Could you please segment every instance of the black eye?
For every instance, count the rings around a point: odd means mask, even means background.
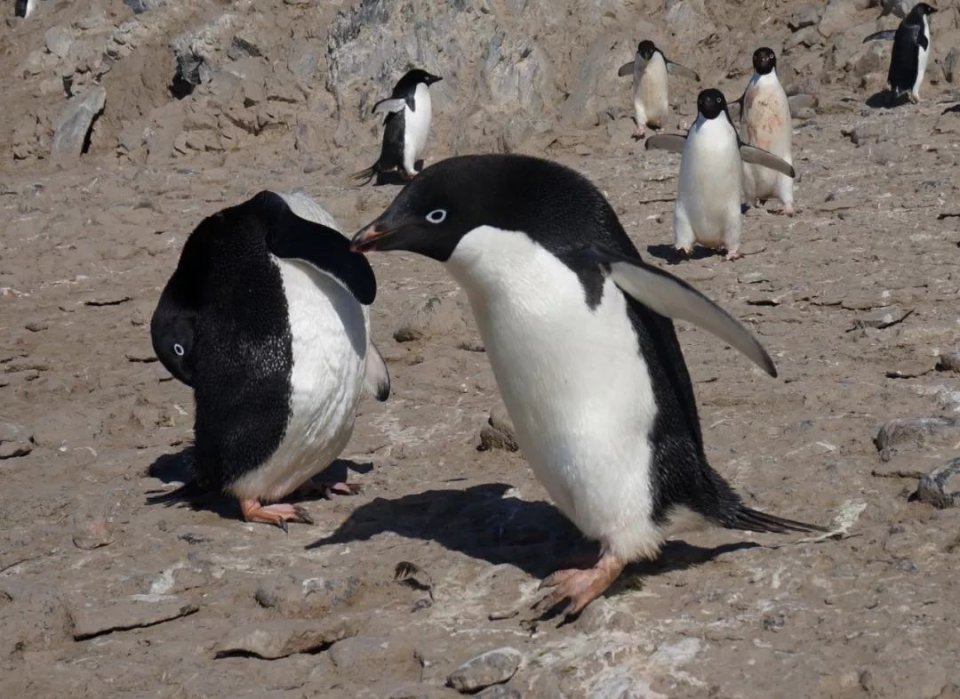
[[[440,224],[446,219],[447,215],[447,211],[444,209],[435,209],[427,214],[425,218],[429,222],[435,224]]]
[[[173,348],[175,354],[179,357],[183,357],[185,354],[185,350],[183,346],[179,343],[174,343]]]

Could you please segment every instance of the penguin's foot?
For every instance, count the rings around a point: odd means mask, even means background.
[[[293,491],[300,496],[318,495],[326,499],[330,499],[334,495],[355,495],[361,492],[363,486],[356,484],[343,482],[325,481],[317,481],[309,480]]]
[[[744,254],[738,251],[728,251],[724,258],[727,261],[734,261],[743,257],[744,257]]]
[[[785,204],[780,212],[781,213],[787,216],[792,217],[794,216],[796,212],[794,207],[792,203],[788,203],[790,204]]]
[[[688,257],[692,254],[693,250],[693,246],[675,246],[674,249],[680,256],[684,257]]]
[[[592,568],[586,569],[567,569],[554,572],[541,583],[540,588],[554,588],[551,592],[534,606],[547,614],[566,600],[570,600],[561,613],[566,617],[576,615],[608,588],[619,575],[625,566],[625,561],[609,553],[604,553]]]
[[[409,182],[413,180],[417,174],[416,170],[414,173],[407,172],[405,168],[400,168],[399,171],[401,177],[404,181]]]
[[[640,140],[644,139],[646,134],[644,129],[639,128],[634,130],[633,137],[636,140]]]
[[[294,504],[284,503],[278,503],[264,506],[257,499],[242,499],[239,504],[245,521],[265,523],[280,527],[283,531],[288,531],[287,522],[292,521],[313,524],[313,520],[304,508]]]
[[[914,104],[918,104],[920,101],[920,96],[913,93],[910,93],[908,96],[910,102]]]

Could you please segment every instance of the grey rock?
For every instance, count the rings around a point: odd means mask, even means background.
[[[162,597],[154,601],[136,597],[104,607],[97,604],[83,601],[76,601],[69,603],[67,609],[73,628],[72,635],[75,640],[82,640],[113,632],[151,626],[192,614],[199,610],[197,606],[179,598]]]
[[[891,455],[902,449],[927,450],[935,447],[952,448],[960,439],[960,418],[948,417],[920,417],[895,419],[888,422],[880,428],[874,442],[882,460],[886,461],[890,459]]]
[[[802,29],[816,25],[821,20],[821,11],[819,7],[815,5],[809,4],[801,7],[793,12],[787,22],[788,26],[794,33]]]
[[[136,14],[140,14],[157,8],[167,3],[167,0],[124,0],[124,3]]]
[[[481,429],[478,451],[485,451],[499,449],[513,452],[518,451],[519,447],[513,426],[508,414],[502,405],[492,410],[488,418],[488,424]]]
[[[345,671],[360,671],[365,667],[376,667],[381,675],[396,678],[417,679],[421,668],[414,648],[401,640],[369,636],[357,636],[337,642],[330,650],[330,657],[335,666]]]
[[[939,371],[950,371],[956,373],[960,373],[960,350],[941,352],[936,368]]]
[[[960,458],[954,458],[946,463],[933,469],[920,480],[915,496],[919,500],[933,505],[938,508],[944,508],[960,506]]]
[[[957,68],[960,61],[960,47],[954,47],[949,50],[944,60],[943,67],[944,76],[947,81],[951,83],[957,82],[958,78],[958,72]]]
[[[59,26],[55,26],[48,29],[44,35],[45,46],[50,53],[60,58],[66,57],[73,43],[74,39],[72,32],[67,28]]]
[[[242,654],[254,655],[267,659],[275,659],[299,653],[313,652],[324,649],[339,641],[356,635],[358,626],[356,620],[346,617],[328,617],[320,620],[290,619],[263,622],[242,627],[235,630],[216,648],[216,658]]]
[[[515,688],[503,685],[496,685],[487,688],[474,695],[479,699],[521,699],[521,693]]]
[[[66,159],[77,158],[82,154],[86,140],[91,129],[94,119],[104,110],[106,99],[106,89],[98,84],[84,94],[71,98],[56,121],[51,151],[52,155],[55,159]]]
[[[508,681],[518,669],[523,657],[521,653],[515,649],[508,647],[492,650],[469,660],[451,673],[447,679],[447,684],[457,690],[464,693],[473,692],[490,686]]]
[[[849,28],[856,24],[857,18],[857,8],[855,0],[829,0],[817,28],[821,34],[828,38]]]
[[[880,17],[886,16],[891,14],[899,18],[904,18],[914,4],[912,0],[880,0],[880,5],[882,9]]]
[[[31,452],[35,443],[32,430],[24,425],[8,420],[0,416],[0,459],[6,459],[28,455]]]
[[[349,607],[357,601],[363,592],[364,586],[358,578],[351,576],[341,578],[321,577],[304,578],[291,575],[281,576],[273,575],[264,579],[256,591],[255,599],[263,607],[273,609],[288,617],[317,617],[327,614],[333,610]]]
[[[392,335],[397,342],[409,342],[432,336],[460,334],[466,327],[463,310],[455,298],[448,296],[442,298],[438,296],[430,296],[406,312],[402,317],[399,325]]]

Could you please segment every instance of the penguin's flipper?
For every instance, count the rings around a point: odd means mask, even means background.
[[[866,43],[872,41],[890,41],[894,40],[896,34],[896,30],[882,30],[884,31],[879,31],[865,37],[862,43]]]
[[[742,505],[731,517],[724,518],[722,523],[725,528],[738,529],[759,532],[784,533],[793,532],[829,532],[827,528],[784,518],[755,510]]]
[[[621,77],[625,76],[632,75],[634,70],[635,62],[636,61],[632,60],[631,61],[622,65],[619,69],[617,75]]]
[[[376,163],[370,167],[352,174],[351,178],[361,186],[366,184],[371,181],[378,171],[378,163]]]
[[[819,101],[817,97],[813,95],[805,93],[799,93],[788,97],[788,103],[791,116],[795,116],[800,110],[810,108],[815,108],[819,105]]]
[[[740,147],[740,153],[741,157],[744,162],[757,165],[771,169],[793,178],[795,177],[795,171],[791,164],[765,150],[741,142]]]
[[[303,218],[295,214],[282,196],[265,190],[248,202],[261,209],[267,227],[266,244],[269,251],[278,258],[303,262],[334,278],[346,287],[362,305],[372,304],[376,294],[376,282],[372,269],[364,256],[350,251],[350,241],[337,230]]]
[[[645,150],[658,149],[676,153],[682,153],[686,142],[686,136],[678,134],[656,134],[647,138],[645,144]]]
[[[952,112],[960,112],[960,104],[957,104],[947,108],[943,110],[944,111],[940,114],[943,115]]]
[[[609,268],[611,278],[622,291],[653,311],[668,318],[685,320],[693,323],[711,332],[744,354],[772,377],[777,377],[777,371],[772,360],[766,351],[748,330],[719,306],[684,281],[664,271],[648,265],[639,260],[631,261],[613,253],[597,250],[601,263]]]
[[[700,76],[693,70],[682,65],[665,58],[666,69],[669,74],[678,76],[690,79],[696,82],[700,82]]]
[[[368,344],[366,358],[366,365],[364,379],[364,385],[368,392],[381,402],[387,400],[390,394],[391,385],[388,370],[384,360],[378,350],[371,340]]]
[[[406,101],[404,98],[387,98],[377,102],[373,108],[373,113],[376,114],[383,113],[383,114],[399,112],[404,108]]]

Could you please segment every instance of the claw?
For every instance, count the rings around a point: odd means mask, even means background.
[[[625,562],[613,555],[604,553],[593,567],[586,569],[568,569],[556,571],[541,582],[540,589],[555,588],[532,607],[544,616],[557,607],[565,600],[570,600],[561,613],[565,617],[574,616],[580,612],[591,602],[602,594],[613,583],[625,566]]]
[[[248,522],[258,522],[270,524],[277,526],[288,533],[287,521],[294,521],[313,524],[313,520],[304,508],[297,505],[285,503],[278,503],[264,506],[257,499],[246,499],[239,501],[244,520]]]

